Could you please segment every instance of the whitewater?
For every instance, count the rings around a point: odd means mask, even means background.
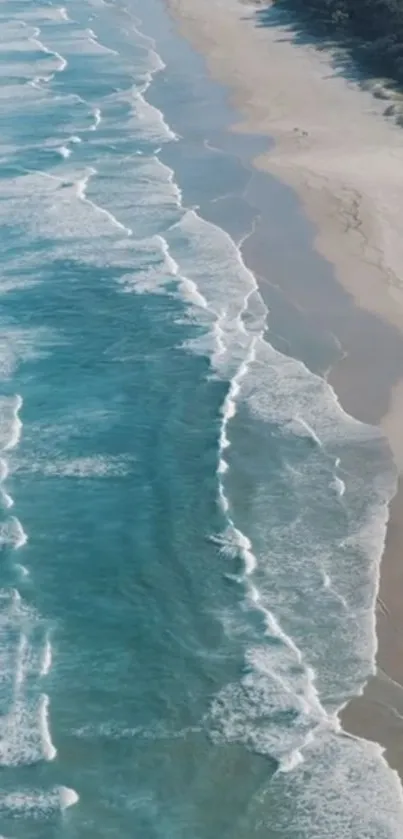
[[[219,169],[222,152],[202,125],[189,140],[179,124],[186,71],[162,4],[98,2],[34,5],[21,1],[2,3],[0,47],[4,125],[0,143],[4,237],[0,291],[3,298],[1,355],[0,448],[2,575],[0,605],[0,764],[6,781],[0,795],[0,833],[14,836],[130,834],[132,823],[144,836],[173,835],[215,836],[223,823],[234,837],[247,830],[289,837],[398,837],[403,818],[403,801],[399,778],[386,764],[379,746],[345,734],[338,719],[341,708],[375,670],[375,603],[390,500],[397,479],[382,434],[345,414],[328,382],[271,344],[271,318],[255,277],[243,261],[243,246],[253,233],[252,222],[236,240],[187,199],[185,159],[196,145]],[[210,779],[216,760],[235,798],[248,794],[241,817],[232,825],[231,805],[220,815],[220,776]],[[206,493],[201,519],[191,498],[199,484]],[[157,84],[161,98],[166,83],[166,112],[152,103]],[[212,800],[211,817],[203,820],[203,795]],[[210,568],[220,586],[205,581]],[[167,670],[180,668],[172,686]]]

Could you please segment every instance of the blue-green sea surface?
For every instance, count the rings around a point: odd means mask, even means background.
[[[68,3],[2,0],[0,27],[0,323],[0,834],[7,839],[253,839],[395,839],[403,822],[401,787],[377,746],[343,735],[337,713],[375,668],[374,604],[389,501],[396,479],[381,433],[346,416],[326,382],[270,344],[271,320],[254,277],[242,261],[241,245],[253,228],[253,212],[240,200],[249,176],[245,160],[261,141],[224,133],[231,116],[225,92],[207,79],[203,63],[176,34],[161,0],[72,0]],[[214,224],[199,209],[226,198],[227,225]]]

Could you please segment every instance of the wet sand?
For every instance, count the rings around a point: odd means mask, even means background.
[[[318,329],[332,341],[331,354],[339,359],[326,373],[345,410],[364,421],[382,425],[389,441],[401,479],[399,490],[391,506],[386,546],[382,562],[377,614],[378,674],[369,681],[362,697],[352,699],[342,713],[343,726],[352,733],[379,742],[386,747],[386,757],[403,778],[403,566],[403,236],[403,131],[392,118],[384,115],[389,93],[379,86],[376,97],[341,71],[341,61],[309,45],[295,43],[295,33],[268,3],[237,0],[215,0],[207,6],[199,0],[168,0],[185,36],[206,56],[212,75],[228,86],[245,121],[233,128],[239,132],[260,133],[274,139],[276,144],[254,162],[256,167],[270,173],[297,191],[307,217],[311,220],[315,249],[329,264],[329,271],[310,274],[301,284],[301,274],[285,263],[281,276],[268,278],[264,273],[273,219],[268,219],[259,200],[259,176],[251,182],[249,199],[260,208],[260,223],[243,248],[245,259],[257,276],[264,297],[269,300],[274,322],[285,304],[311,332]]]

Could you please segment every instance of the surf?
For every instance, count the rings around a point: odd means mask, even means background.
[[[110,647],[130,614],[130,639],[134,633],[131,601],[140,589],[151,607],[138,632],[146,642],[157,624],[156,648],[169,658],[171,648],[180,650],[178,683],[191,671],[202,682],[204,663],[218,660],[220,668],[208,673],[209,707],[195,724],[170,728],[183,732],[183,753],[170,748],[178,764],[190,746],[186,738],[195,735],[203,759],[210,743],[228,760],[234,745],[277,764],[271,780],[282,806],[281,790],[290,782],[299,786],[299,801],[311,806],[318,788],[328,807],[329,789],[323,754],[341,771],[346,752],[357,767],[363,754],[375,777],[390,779],[379,752],[345,740],[337,719],[343,693],[363,683],[374,664],[373,608],[389,498],[396,478],[384,464],[379,433],[345,416],[329,386],[299,361],[279,353],[270,342],[271,317],[255,277],[245,264],[242,248],[251,230],[237,241],[185,201],[180,172],[165,162],[164,148],[187,140],[170,126],[169,114],[147,102],[155,78],[170,71],[152,39],[142,35],[127,10],[99,3],[93,19],[78,5],[38,13],[42,59],[24,75],[35,87],[26,87],[34,112],[58,113],[57,124],[16,150],[18,165],[4,184],[8,224],[26,235],[28,267],[16,260],[12,270],[39,276],[42,296],[28,298],[43,306],[43,316],[59,326],[57,360],[64,360],[50,386],[39,360],[35,370],[40,385],[37,403],[28,372],[15,372],[22,396],[11,393],[12,379],[0,404],[1,483],[13,489],[16,516],[7,515],[7,496],[0,535],[8,579],[21,590],[11,603],[9,717],[4,739],[4,768],[13,767],[10,783],[17,779],[17,768],[30,766],[39,786],[19,784],[0,795],[0,813],[27,819],[55,818],[81,799],[90,812],[91,789],[104,796],[101,807],[128,809],[130,822],[144,812],[122,796],[107,766],[91,788],[91,771],[65,759],[77,749],[69,714],[81,716],[88,738],[88,760],[92,760],[96,732],[105,737],[113,768],[118,765],[107,737],[115,723],[101,719],[109,696],[116,698]],[[141,564],[143,545],[131,527],[133,522],[165,550],[171,577],[193,595],[193,546],[201,537],[194,531],[197,509],[184,532],[174,469],[189,441],[182,413],[161,387],[158,374],[170,383],[170,365],[157,367],[164,355],[178,362],[172,386],[193,411],[191,386],[182,391],[188,368],[220,394],[209,440],[213,449],[207,478],[198,457],[199,485],[213,486],[213,515],[217,528],[203,533],[227,584],[236,590],[231,624],[222,608],[223,650],[214,648],[218,628],[186,627],[185,603],[175,609],[182,617],[180,646],[170,627],[158,626],[158,616],[172,617],[167,574],[165,603],[154,604],[166,578],[155,583],[152,554]],[[135,690],[136,658],[155,669],[149,682],[158,683],[158,655],[146,656],[138,638],[120,650],[129,678],[121,671],[119,711]],[[171,831],[169,800],[163,806],[142,777],[147,824]],[[361,474],[362,452],[379,450],[379,479],[372,500],[363,494],[374,473]],[[91,656],[88,637],[75,629],[75,608],[89,634],[87,596],[101,620]],[[369,580],[358,608],[355,604],[348,573],[352,555]],[[150,405],[161,412],[145,476],[142,463]],[[330,615],[341,653],[323,646],[322,621]],[[27,607],[36,598],[52,611],[56,631]],[[242,639],[227,669],[226,644],[229,625]],[[83,707],[63,708],[60,683],[70,697],[83,696]],[[135,459],[120,453],[120,439],[138,442]],[[317,786],[304,798],[303,778],[310,773],[316,776]],[[134,331],[152,336],[155,346],[131,342]],[[73,545],[55,523],[72,535],[77,519],[83,528]],[[74,55],[86,54],[87,73],[78,73]],[[92,539],[98,548],[93,569],[87,565]],[[164,768],[164,755],[155,744],[154,766]],[[186,487],[193,461],[189,457],[181,483]],[[162,685],[170,684],[169,666],[164,662]],[[151,364],[146,384],[140,376],[146,360]],[[99,504],[96,526],[91,518],[91,503]],[[128,750],[131,784],[136,760]],[[129,372],[121,381],[116,357]],[[370,508],[371,528],[358,499]],[[131,562],[126,566],[118,564],[126,549]],[[124,33],[107,26],[118,18]],[[53,574],[67,589],[59,595]],[[168,694],[171,711],[182,707]],[[310,836],[311,822],[307,816],[302,828]],[[143,496],[135,494],[136,479],[141,482]],[[28,18],[32,31],[36,18],[31,8]],[[85,720],[88,702],[95,719]],[[92,389],[99,374],[103,390]],[[136,730],[121,720],[122,732]],[[168,324],[177,343],[169,344]],[[58,778],[78,789],[53,783]],[[158,694],[156,708],[167,708]],[[64,398],[65,379],[72,391]],[[196,439],[205,439],[195,423]],[[114,615],[114,597],[121,606]]]

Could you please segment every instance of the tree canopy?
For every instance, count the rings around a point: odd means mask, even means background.
[[[403,84],[403,0],[277,0],[278,3],[285,2],[297,9],[314,25],[329,33],[336,33],[345,37],[354,36],[359,42],[362,57],[381,73]]]

